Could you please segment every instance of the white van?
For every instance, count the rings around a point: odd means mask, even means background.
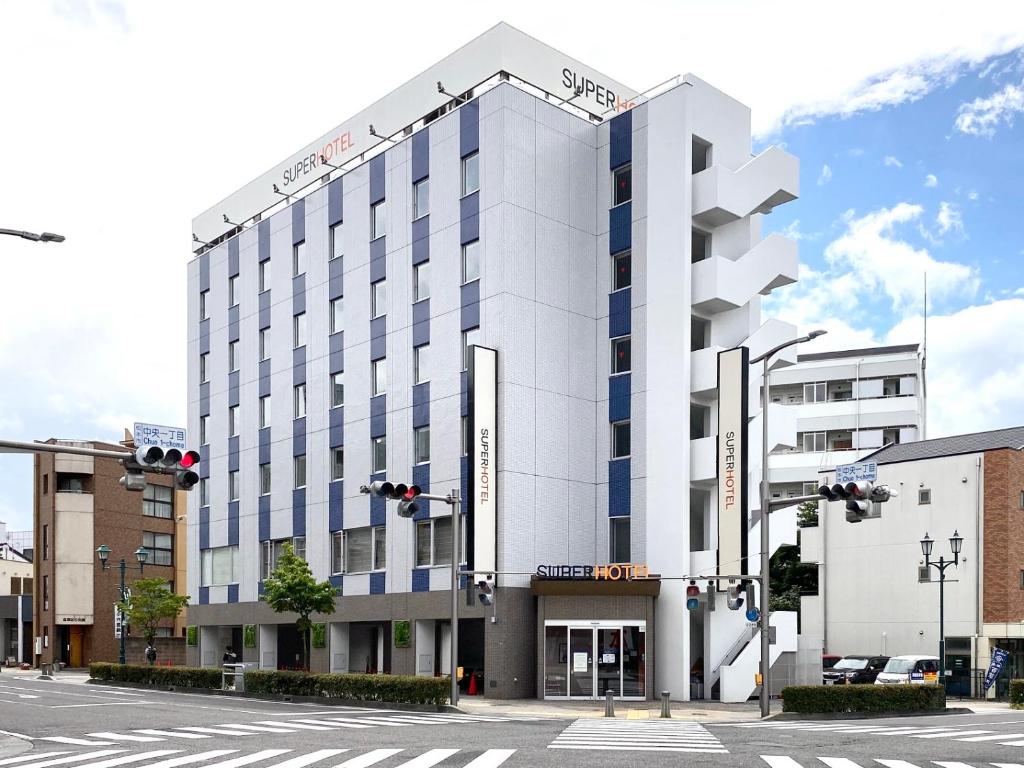
[[[939,660],[936,656],[913,655],[891,657],[875,680],[875,684],[881,685],[938,683]]]

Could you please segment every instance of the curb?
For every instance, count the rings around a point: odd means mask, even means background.
[[[770,716],[763,719],[769,721],[786,721],[811,719],[816,720],[850,720],[907,717],[927,717],[947,715],[974,714],[973,710],[962,707],[951,707],[940,710],[924,710],[880,712],[841,712],[819,713],[804,713],[786,712]]]

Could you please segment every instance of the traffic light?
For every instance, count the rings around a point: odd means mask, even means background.
[[[849,482],[845,484],[837,483],[831,486],[827,485],[821,485],[818,490],[818,494],[828,501],[845,501],[846,513],[847,522],[860,522],[861,520],[881,517],[881,510],[877,505],[887,501],[898,493],[885,485],[876,485],[870,481],[863,480]]]
[[[493,574],[486,574],[483,578],[479,578],[476,584],[478,601],[485,607],[493,605],[495,596],[494,587],[492,583]]]
[[[753,581],[748,581],[745,585],[746,604],[748,608],[748,612],[751,610],[756,610],[755,592],[754,583]]]
[[[150,445],[136,448],[133,458],[123,459],[122,463],[125,467],[125,474],[119,482],[129,491],[144,491],[146,484],[145,472],[149,471],[164,474],[174,474],[176,487],[183,490],[189,490],[199,482],[199,477],[195,469],[200,459],[200,453],[190,450],[183,452],[175,448],[165,450],[158,446]]]
[[[744,590],[744,586],[741,582],[740,584],[730,584],[728,588],[727,597],[727,606],[729,610],[738,610],[743,606],[744,600],[742,594]]]
[[[687,595],[686,606],[687,610],[696,610],[699,606],[699,601],[700,589],[692,579],[686,589],[686,597]]]
[[[186,451],[182,454],[175,450],[174,452],[179,454],[180,457],[174,465],[169,465],[175,470],[175,486],[182,490],[189,490],[199,482],[199,475],[195,470],[200,460],[200,455],[198,452],[191,450]]]
[[[416,485],[409,485],[401,496],[397,511],[399,517],[406,518],[410,518],[414,516],[419,509],[419,503],[415,500],[421,493],[420,487]]]
[[[409,488],[403,483],[395,484],[385,481],[374,481],[369,487],[369,493],[382,498],[394,500],[399,500],[403,499]]]

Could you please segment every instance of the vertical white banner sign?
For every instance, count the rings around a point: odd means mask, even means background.
[[[497,387],[497,351],[475,345],[471,349],[469,372],[469,478],[467,517],[468,528],[467,539],[471,546],[467,564],[477,573],[496,572],[497,464],[496,415]]]
[[[742,347],[718,353],[718,428],[717,451],[718,527],[718,575],[738,575],[747,573],[747,535],[748,523],[747,500],[747,458],[748,386],[749,352],[747,348]]]

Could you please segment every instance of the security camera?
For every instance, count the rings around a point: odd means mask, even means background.
[[[437,89],[439,93],[443,93],[444,89],[443,85],[441,81],[437,81]]]

